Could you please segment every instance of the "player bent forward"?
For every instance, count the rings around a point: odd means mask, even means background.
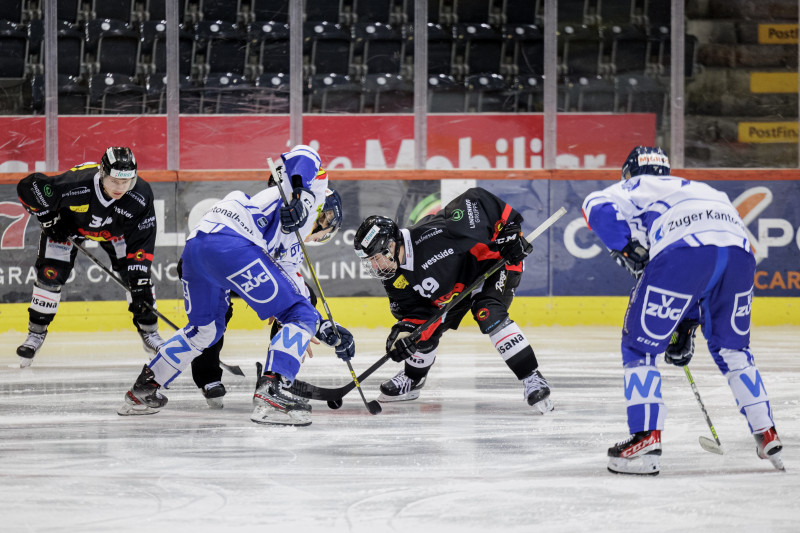
[[[636,147],[622,166],[622,181],[603,190],[592,193],[584,200],[583,209],[587,222],[611,251],[612,257],[639,280],[631,294],[624,322],[621,345],[628,424],[632,436],[608,449],[608,469],[613,473],[658,475],[662,432],[667,410],[661,395],[661,376],[656,365],[656,357],[666,351],[665,360],[679,366],[687,364],[692,355],[695,318],[699,318],[711,354],[727,382],[756,442],[758,456],[783,469],[780,453],[782,446],[775,429],[769,399],[749,345],[755,261],[743,222],[726,195],[705,184],[670,176],[669,160],[663,150],[656,147]],[[678,332],[674,345],[669,345],[674,330]]]
[[[129,310],[147,353],[154,354],[163,341],[158,332],[157,315],[153,312],[156,302],[150,274],[156,239],[156,224],[153,193],[149,184],[137,176],[137,165],[133,152],[128,147],[110,147],[105,150],[100,163],[82,163],[62,174],[51,177],[38,173],[31,174],[20,181],[17,187],[19,198],[25,208],[36,217],[42,228],[35,267],[37,271],[29,313],[28,337],[17,349],[21,367],[28,367],[43,344],[58,309],[63,287],[72,272],[78,251],[68,239],[83,243],[86,239],[95,240],[109,256],[112,268],[130,288]]]
[[[354,237],[355,250],[367,272],[381,280],[390,302],[390,310],[398,321],[392,328],[386,342],[386,351],[394,361],[405,361],[404,370],[380,386],[379,402],[387,402],[417,399],[435,359],[438,345],[444,331],[457,328],[464,315],[470,310],[482,333],[487,335],[507,365],[523,385],[525,400],[544,414],[553,409],[549,386],[539,370],[534,352],[518,325],[511,320],[507,313],[524,268],[523,260],[533,248],[521,234],[522,216],[502,200],[482,188],[473,188],[456,198],[435,215],[423,219],[413,227],[400,229],[394,221],[382,216],[370,216],[360,225]],[[444,321],[438,321],[425,331],[419,339],[411,340],[410,333],[438,312],[457,294],[483,275],[502,257],[509,262],[487,279],[483,285],[448,311]]]
[[[336,349],[338,357],[350,359],[354,353],[353,337],[346,329],[329,321],[320,322],[320,315],[277,260],[298,242],[294,233],[298,231],[302,239],[310,233],[318,211],[324,202],[327,176],[321,169],[318,153],[301,144],[282,156],[293,187],[291,204],[284,207],[277,187],[267,188],[251,198],[240,191],[234,191],[212,207],[189,235],[182,256],[182,267],[185,307],[190,322],[164,343],[152,361],[144,367],[118,412],[122,415],[152,414],[168,403],[158,388],[168,385],[205,349],[217,342],[224,332],[230,292],[235,291],[264,320],[274,317],[283,325],[270,343],[263,374],[258,379],[254,395],[251,419],[255,423],[306,426],[310,424],[311,407],[307,402],[284,391],[294,380],[312,335]]]

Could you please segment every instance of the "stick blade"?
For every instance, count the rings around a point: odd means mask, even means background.
[[[704,436],[699,436],[699,442],[700,446],[705,450],[711,453],[722,455],[724,454],[722,447],[714,441]]]

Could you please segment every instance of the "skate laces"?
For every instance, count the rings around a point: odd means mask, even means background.
[[[47,334],[47,332],[42,333],[30,332],[30,330],[26,339],[23,343],[23,346],[27,346],[34,349],[38,349],[43,343]]]
[[[529,396],[531,392],[549,388],[547,381],[543,377],[538,371],[534,371],[531,375],[524,379],[523,381],[525,388],[525,397]]]
[[[413,380],[405,375],[404,371],[400,371],[397,375],[390,379],[398,388],[402,388],[405,384],[413,384]]]
[[[140,334],[143,341],[147,347],[152,349],[153,351],[157,351],[160,346],[165,342],[158,332],[157,330],[153,332],[141,332]]]

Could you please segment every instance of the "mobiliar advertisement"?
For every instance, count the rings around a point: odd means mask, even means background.
[[[587,227],[581,212],[582,200],[591,192],[608,186],[611,181],[577,180],[478,180],[477,184],[493,192],[518,209],[525,219],[523,230],[527,234],[563,205],[568,212],[553,227],[534,242],[534,251],[525,263],[525,272],[517,294],[523,296],[625,296],[633,285],[633,279],[613,261],[600,241]],[[406,226],[441,208],[442,182],[427,180],[369,182],[332,180],[331,185],[340,192],[344,208],[344,226],[331,242],[321,245],[308,245],[308,252],[326,296],[383,296],[383,290],[379,282],[366,275],[353,251],[353,234],[362,220],[373,213],[389,216]],[[744,220],[757,260],[757,271],[754,281],[756,294],[760,296],[800,296],[800,215],[793,206],[800,190],[799,181],[715,181],[712,185],[728,194]],[[215,181],[211,172],[208,182],[153,183],[158,230],[153,270],[157,293],[160,298],[176,299],[182,296],[176,268],[188,231],[213,203],[235,188],[252,195],[265,186],[263,181]],[[19,204],[14,185],[0,185],[0,303],[29,303],[35,274],[33,267],[40,230],[38,225]],[[120,289],[96,266],[78,253],[78,261],[63,296],[63,301],[121,300],[123,296]],[[88,249],[108,265],[108,260],[97,246]]]
[[[541,169],[543,165],[543,116],[539,114],[504,115],[477,114],[473,115],[432,115],[428,117],[427,169]],[[410,115],[308,115],[303,118],[303,142],[319,150],[326,168],[409,169],[414,167],[414,118]],[[264,168],[266,156],[276,157],[289,149],[289,119],[287,115],[199,116],[180,117],[180,168],[184,170],[222,169],[235,170]],[[62,171],[82,162],[96,161],[107,146],[130,146],[135,154],[141,170],[162,170],[167,168],[166,118],[162,116],[67,116],[58,119],[58,162]],[[635,145],[652,145],[655,141],[655,116],[651,114],[605,115],[568,114],[557,117],[557,168],[617,168]],[[30,172],[45,169],[45,119],[41,117],[0,117],[0,172]]]

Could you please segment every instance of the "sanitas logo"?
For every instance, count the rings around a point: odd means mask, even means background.
[[[447,257],[454,254],[454,250],[451,248],[447,249],[435,254],[429,259],[425,262],[421,264],[422,270],[427,270],[430,266],[438,261]]]

